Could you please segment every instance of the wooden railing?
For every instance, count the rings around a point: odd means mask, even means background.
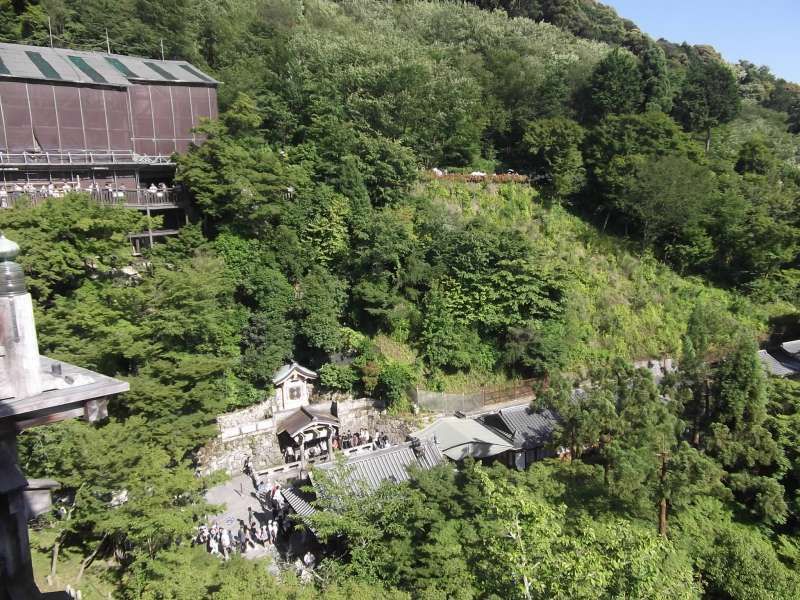
[[[0,192],[0,208],[11,208],[24,199],[36,206],[50,199],[63,197],[66,193],[77,192],[89,193],[93,199],[102,204],[123,206],[129,208],[163,208],[176,207],[181,204],[182,196],[181,190],[177,188],[166,188],[153,192],[148,189],[122,190],[105,189],[93,190],[67,190],[66,192],[62,189],[37,189],[25,191],[12,190],[4,193]]]

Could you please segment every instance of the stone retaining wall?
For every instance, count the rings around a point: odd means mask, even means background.
[[[204,476],[221,469],[233,475],[240,473],[246,457],[250,456],[255,469],[260,470],[279,465],[284,461],[275,432],[275,425],[293,411],[275,414],[275,420],[262,416],[265,403],[219,417],[217,421],[220,426],[220,434],[197,453],[198,471]],[[355,399],[338,397],[338,412],[341,433],[355,432],[364,427],[373,434],[384,432],[393,444],[405,441],[409,433],[430,423],[438,416],[434,414],[422,416],[398,417],[389,416],[380,403],[368,398]],[[319,398],[318,406],[329,405],[330,398]],[[245,415],[250,415],[251,421],[245,420]]]

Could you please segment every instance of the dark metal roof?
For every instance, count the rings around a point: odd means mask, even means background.
[[[276,433],[279,435],[284,432],[293,437],[304,429],[313,424],[339,425],[339,420],[328,411],[313,408],[309,406],[303,406],[284,419],[278,426]]]
[[[138,57],[56,48],[0,43],[0,80],[4,77],[29,80],[41,80],[93,85],[105,85],[123,87],[140,82],[215,86],[220,83],[186,61],[146,59]]]
[[[527,404],[519,406],[502,409],[497,413],[504,426],[512,436],[516,446],[522,448],[532,448],[541,446],[550,442],[558,422],[557,416],[551,410],[533,411]]]
[[[353,456],[346,461],[343,476],[343,483],[349,487],[356,493],[375,490],[385,481],[390,481],[398,483],[409,479],[409,467],[413,466],[426,470],[430,469],[445,462],[443,456],[437,445],[431,440],[425,440],[418,443],[406,443],[379,450],[362,455]],[[336,465],[333,461],[319,465],[317,468],[326,471],[332,471]],[[333,471],[331,475],[336,476]]]

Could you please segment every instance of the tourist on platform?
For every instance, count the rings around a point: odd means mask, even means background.
[[[277,544],[278,528],[278,522],[275,518],[269,521],[269,526],[270,540],[272,544]]]
[[[256,527],[258,541],[265,547],[269,544],[269,531],[267,525],[263,524],[260,528]]]
[[[219,542],[215,536],[210,536],[208,543],[208,551],[213,555],[219,555],[220,553],[219,546]]]
[[[220,540],[221,544],[223,557],[227,560],[230,558],[232,539],[232,537],[228,529],[223,528],[221,532]]]

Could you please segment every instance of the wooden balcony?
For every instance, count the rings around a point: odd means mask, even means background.
[[[123,190],[102,189],[89,191],[85,189],[80,191],[88,193],[98,202],[105,205],[113,205],[142,210],[179,208],[183,206],[183,195],[181,190],[177,188],[167,188],[153,192],[147,189]],[[34,205],[40,204],[50,199],[56,199],[64,196],[64,191],[58,190],[37,189],[33,191],[7,191],[4,196],[0,191],[0,208],[11,208],[23,199],[27,199]]]
[[[95,166],[99,167],[112,165],[135,166],[170,166],[174,164],[170,155],[144,155],[129,151],[83,151],[79,150],[70,152],[30,151],[15,153],[0,152],[0,168],[27,167],[71,166],[90,167]]]

